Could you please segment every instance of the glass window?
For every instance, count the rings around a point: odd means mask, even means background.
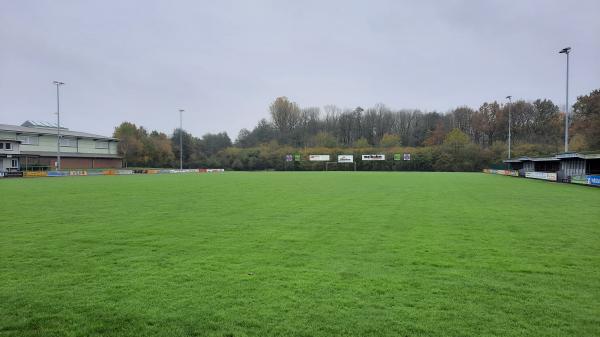
[[[39,137],[34,135],[21,135],[17,137],[18,141],[19,139],[23,145],[38,145],[39,143]]]
[[[95,148],[98,149],[108,149],[108,142],[104,141],[96,141],[95,144]]]
[[[76,147],[77,145],[77,140],[74,138],[65,138],[61,137],[60,141],[60,145],[63,147]]]
[[[4,147],[4,143],[1,143],[0,141],[0,149],[3,149]]]
[[[10,143],[5,143],[5,149],[8,150],[12,150],[12,144]]]
[[[11,162],[11,167],[13,168],[17,168],[18,166],[18,161],[16,159],[12,159]]]

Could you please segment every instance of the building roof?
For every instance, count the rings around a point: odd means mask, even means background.
[[[566,153],[562,153],[555,156],[556,158],[563,159],[575,158],[586,159],[600,159],[600,154],[589,154],[572,152],[568,152]]]
[[[36,121],[32,121],[28,120],[21,124],[21,126],[26,127],[46,128],[52,128],[56,129],[57,127],[57,123],[50,122]],[[67,130],[69,129],[61,126],[60,129],[63,130]]]
[[[541,162],[544,161],[558,161],[562,160],[575,158],[584,159],[600,159],[600,154],[588,154],[572,152],[567,152],[552,156],[544,157],[522,157],[511,159],[503,160],[504,163],[513,163],[529,161]]]
[[[115,158],[119,159],[123,157],[116,154],[89,153],[81,153],[61,152],[60,156],[67,158],[71,157],[72,158]],[[21,151],[21,156],[25,155],[30,156],[34,156],[53,157],[57,156],[57,152],[37,151]]]
[[[505,160],[502,162],[509,163],[515,163],[525,161],[529,161],[532,159],[528,157],[517,157],[519,158],[514,158]]]
[[[554,157],[533,157],[535,158],[530,158],[530,160],[535,162],[552,161],[558,161],[561,159]]]
[[[57,132],[56,128],[42,127],[21,126],[2,124],[0,124],[0,131],[16,132],[18,134],[22,134],[53,135],[57,135]],[[67,136],[79,138],[85,138],[101,140],[114,141],[118,141],[117,138],[103,136],[101,135],[75,131],[70,131],[70,130],[61,128],[60,132],[62,136]]]

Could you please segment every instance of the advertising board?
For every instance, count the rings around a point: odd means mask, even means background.
[[[57,177],[68,176],[69,174],[69,172],[67,171],[48,171],[47,174],[48,177]]]
[[[8,171],[3,173],[4,178],[14,178],[23,177],[23,172],[19,171]]]
[[[24,176],[27,177],[45,177],[47,176],[47,172],[45,171],[26,171],[25,173],[24,171]]]
[[[362,160],[365,161],[384,161],[385,159],[385,155],[383,154],[370,154],[366,155],[362,155]]]
[[[117,170],[117,174],[120,175],[129,175],[134,173],[133,170],[125,170],[121,169],[123,170]]]
[[[555,173],[541,172],[526,172],[526,178],[530,178],[537,179],[553,181],[557,181],[557,174]]]
[[[587,179],[588,185],[599,186],[600,186],[600,176],[596,175],[592,176],[592,175],[588,176],[587,175]]]
[[[571,176],[571,178],[570,182],[574,184],[578,184],[587,185],[588,183],[587,176],[583,175],[573,175],[575,176]]]
[[[330,155],[309,155],[309,160],[312,161],[330,161]]]
[[[338,155],[338,163],[353,163],[353,155]]]

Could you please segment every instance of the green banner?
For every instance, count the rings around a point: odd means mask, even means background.
[[[580,184],[587,185],[588,183],[587,177],[584,175],[582,176],[572,176],[571,179],[571,183],[578,184]]]

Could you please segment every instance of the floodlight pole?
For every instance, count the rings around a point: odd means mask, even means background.
[[[568,138],[569,116],[569,56],[571,48],[572,47],[567,47],[563,49],[558,53],[562,53],[566,54],[566,97],[565,120],[565,147],[564,151],[568,153]]]
[[[61,139],[60,130],[60,104],[59,87],[65,84],[64,82],[57,81],[53,81],[53,83],[56,87],[56,92],[57,110],[56,115],[57,113],[57,156],[56,169],[59,170],[61,169],[61,165],[60,144],[60,137]]]
[[[184,169],[183,168],[183,154],[182,137],[183,130],[182,127],[182,114],[184,111],[183,109],[179,109],[180,117],[180,157],[180,170]]]
[[[508,159],[512,158],[511,157],[511,112],[512,99],[511,101],[512,96],[508,95],[510,96],[505,97],[509,100],[508,109],[508,115],[509,113],[508,120]]]

